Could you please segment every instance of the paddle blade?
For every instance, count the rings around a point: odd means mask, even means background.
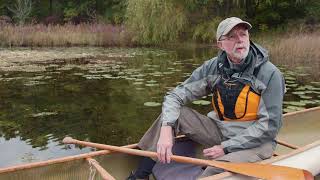
[[[247,163],[235,163],[219,162],[213,161],[215,162],[210,162],[210,165],[217,167],[221,167],[229,171],[236,173],[243,174],[249,176],[261,178],[269,180],[313,180],[314,178],[311,173],[305,170],[290,167],[274,165],[269,164]]]

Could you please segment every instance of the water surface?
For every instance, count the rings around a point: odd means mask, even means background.
[[[72,145],[63,145],[60,141],[67,135],[82,140],[115,145],[123,145],[137,142],[161,111],[161,104],[166,91],[171,89],[186,79],[194,69],[215,55],[216,50],[211,47],[160,49],[145,48],[123,49],[115,48],[111,49],[99,48],[39,49],[21,49],[0,50],[1,61],[0,68],[0,144],[2,153],[0,160],[0,167],[23,163],[31,162],[87,152],[91,151],[91,148],[76,147]],[[320,105],[320,84],[317,78],[319,74],[310,73],[313,67],[297,67],[293,69],[282,63],[280,67],[286,78],[288,92],[285,97],[284,112],[290,112]],[[204,103],[190,103],[192,107],[203,113],[208,112],[211,108],[206,101],[210,100],[210,96],[202,98]]]

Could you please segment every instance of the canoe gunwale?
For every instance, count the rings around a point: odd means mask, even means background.
[[[78,155],[70,156],[43,161],[30,163],[26,164],[12,166],[5,168],[0,168],[0,174],[2,173],[6,173],[15,171],[33,168],[60,163],[62,163],[77,160],[91,158],[96,156],[105,155],[113,153],[117,153],[112,151],[106,150],[98,150],[100,151],[91,152]],[[137,144],[132,144],[128,145],[122,147],[131,148],[137,148]]]

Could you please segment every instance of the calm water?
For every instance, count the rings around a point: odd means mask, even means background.
[[[171,89],[188,77],[191,71],[197,67],[205,60],[209,59],[215,55],[215,51],[210,46],[201,48],[180,48],[172,50],[156,49],[94,49],[100,56],[83,58],[72,58],[64,60],[51,59],[39,62],[17,63],[20,68],[8,70],[8,65],[0,71],[0,146],[1,150],[0,167],[48,159],[87,152],[93,149],[77,147],[71,145],[64,145],[60,142],[66,135],[82,140],[115,145],[122,145],[137,142],[161,111],[160,104],[166,91]],[[310,74],[312,67],[299,67],[295,69],[289,68],[285,64],[281,64],[281,69],[285,75],[288,86],[288,92],[285,97],[285,112],[293,111],[320,105],[320,84],[317,80],[318,74]],[[191,104],[189,105],[204,113],[210,111],[210,105],[203,106]],[[25,50],[13,50],[12,54],[23,52]],[[59,49],[47,50],[59,53]],[[83,53],[91,50],[82,49]],[[211,97],[204,97],[205,101]]]

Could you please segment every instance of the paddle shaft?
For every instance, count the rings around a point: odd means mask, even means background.
[[[185,163],[189,163],[197,165],[211,166],[227,170],[233,172],[249,176],[265,179],[271,179],[294,180],[310,180],[314,179],[311,173],[307,171],[299,169],[288,167],[278,166],[265,164],[243,163],[234,163],[222,162],[211,160],[206,160],[187,157],[182,156],[172,155],[171,159],[177,162]],[[113,151],[120,152],[128,154],[141,156],[153,158],[157,158],[157,153],[153,152],[134,149],[129,149],[127,148],[108,145],[89,142],[76,140],[69,137],[66,137],[62,142],[71,144],[77,144],[85,146],[94,147],[100,149],[105,149]]]
[[[77,144],[85,146],[94,147],[100,149],[105,149],[109,150],[123,153],[128,154],[142,156],[146,157],[155,158],[157,159],[157,153],[149,151],[145,151],[136,149],[130,149],[128,148],[115,146],[102,144],[95,143],[83,141],[72,139],[72,140],[67,142],[67,143],[72,144]],[[172,154],[171,159],[177,162],[185,163],[189,163],[193,164],[198,165],[208,166],[208,160],[199,159],[181,156],[173,155]],[[216,167],[221,168],[223,168],[222,166],[220,167],[219,162],[218,162]],[[214,162],[216,161],[211,161]]]

